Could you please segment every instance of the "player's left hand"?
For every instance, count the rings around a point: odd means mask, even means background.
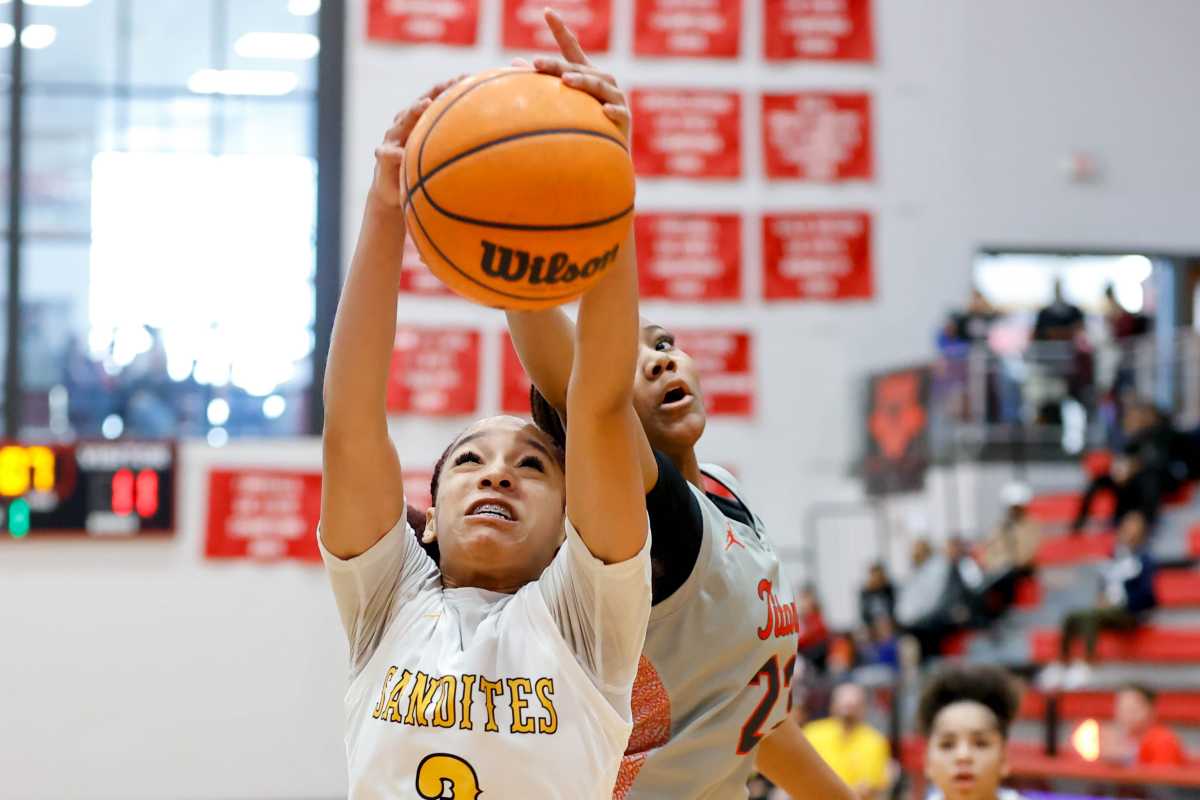
[[[614,77],[591,64],[575,35],[555,11],[546,9],[545,20],[561,51],[561,58],[541,56],[534,58],[532,64],[521,60],[513,61],[516,66],[530,66],[540,72],[560,77],[565,84],[590,94],[602,104],[605,115],[616,125],[628,141],[631,129],[631,115],[625,94],[618,86]]]

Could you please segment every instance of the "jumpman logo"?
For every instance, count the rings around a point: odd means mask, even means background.
[[[736,536],[732,525],[727,524],[727,533],[725,545],[725,550],[728,551],[732,546],[736,545],[745,549],[745,546]]]

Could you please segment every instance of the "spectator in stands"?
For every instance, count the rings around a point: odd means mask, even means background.
[[[1061,280],[1055,279],[1052,302],[1038,312],[1031,339],[1037,347],[1026,356],[1031,373],[1025,389],[1030,394],[1037,420],[1041,424],[1063,424],[1061,402],[1069,397],[1086,408],[1089,404],[1093,375],[1093,360],[1090,345],[1086,338],[1083,313],[1078,307],[1065,300]]]
[[[801,588],[797,598],[800,623],[797,648],[799,653],[810,664],[824,672],[829,651],[829,632],[824,622],[821,605],[815,589],[812,585],[806,585]]]
[[[881,618],[894,619],[895,611],[895,591],[882,562],[877,561],[870,565],[866,581],[860,592],[860,616],[865,627],[869,630],[873,628],[877,620]]]
[[[1115,694],[1113,726],[1101,737],[1101,758],[1127,766],[1179,766],[1185,764],[1187,759],[1179,739],[1171,729],[1156,722],[1155,713],[1156,693],[1149,688],[1136,684],[1126,684]]]
[[[1118,531],[1118,543],[1113,556],[1103,567],[1100,590],[1095,607],[1072,612],[1062,621],[1059,661],[1047,667],[1039,680],[1048,689],[1064,688],[1075,689],[1085,686],[1090,680],[1100,632],[1106,630],[1131,631],[1158,605],[1154,587],[1155,563],[1147,545],[1147,521],[1140,512],[1132,511],[1123,516]],[[1071,655],[1074,643],[1080,639],[1084,642],[1084,658],[1073,663],[1069,669],[1064,668]]]
[[[943,637],[948,632],[944,604],[951,568],[949,563],[941,554],[936,554],[927,540],[921,539],[914,542],[911,558],[912,566],[911,573],[898,592],[896,604],[896,620],[906,632],[914,636],[919,643],[923,658],[927,658],[937,654]]]
[[[804,728],[804,733],[812,745],[838,776],[864,800],[882,797],[889,783],[890,748],[886,739],[881,733],[865,722],[867,707],[867,694],[861,686],[848,682],[840,685],[834,690],[830,717],[809,723]]]
[[[866,630],[867,634],[867,641],[863,648],[863,661],[865,666],[878,666],[886,668],[893,673],[898,672],[900,665],[899,640],[895,624],[889,616],[879,616],[874,619],[872,626]]]
[[[1119,342],[1130,338],[1144,335],[1150,332],[1150,319],[1143,314],[1130,311],[1124,307],[1116,297],[1114,284],[1108,283],[1104,290],[1103,313],[1110,334],[1113,340]]]
[[[1037,312],[1032,339],[1039,342],[1056,341],[1070,342],[1083,334],[1085,318],[1081,310],[1076,306],[1068,302],[1064,297],[1061,279],[1055,279],[1053,286],[1053,298],[1051,303]]]
[[[1172,472],[1171,456],[1176,433],[1169,419],[1148,402],[1136,400],[1128,404],[1121,418],[1125,442],[1122,454],[1114,459],[1110,471],[1092,479],[1085,491],[1072,526],[1072,532],[1079,533],[1087,521],[1094,498],[1100,491],[1110,491],[1115,495],[1114,524],[1128,512],[1139,511],[1152,526],[1157,518],[1163,494],[1179,485],[1179,474]]]
[[[1031,574],[1042,534],[1041,524],[1028,515],[1028,506],[1032,499],[1032,491],[1026,483],[1013,482],[1003,488],[1001,496],[1006,509],[1004,518],[990,536],[986,538],[981,549],[981,563],[986,573],[997,574],[1013,569],[1018,577]]]
[[[1008,773],[1006,750],[1009,729],[1017,711],[1019,700],[1018,691],[1011,677],[1000,668],[980,665],[954,665],[942,669],[930,679],[923,689],[919,705],[918,718],[921,733],[926,739],[925,774],[938,790],[934,797],[946,800],[1007,800],[1020,796],[999,786]]]

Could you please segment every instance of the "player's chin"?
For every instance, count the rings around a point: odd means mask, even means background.
[[[706,415],[701,400],[696,397],[691,408],[685,413],[679,414],[659,415],[655,422],[655,434],[654,439],[672,451],[694,447],[704,432],[706,425]]]

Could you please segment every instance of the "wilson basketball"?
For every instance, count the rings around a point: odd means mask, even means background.
[[[469,77],[439,96],[423,115],[407,141],[404,166],[406,226],[427,265],[452,291],[481,304],[509,309],[538,309],[564,303],[582,294],[613,266],[633,216],[634,174],[626,140],[593,97],[563,84],[559,78],[522,69],[501,69]]]

